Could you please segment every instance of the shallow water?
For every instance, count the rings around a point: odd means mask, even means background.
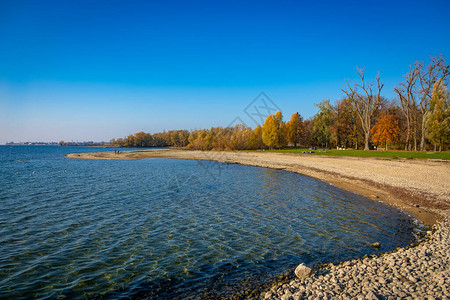
[[[71,298],[173,298],[228,297],[244,290],[257,289],[277,276],[303,262],[308,265],[337,261],[390,250],[410,243],[413,238],[409,217],[396,209],[355,195],[314,179],[286,171],[205,161],[158,159],[148,159],[135,161],[77,160],[63,158],[65,153],[106,151],[100,148],[33,146],[0,146],[0,298],[49,297],[67,296]],[[379,250],[372,248],[369,244],[376,241],[382,242]]]

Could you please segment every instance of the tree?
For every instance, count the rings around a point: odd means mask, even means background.
[[[303,133],[303,120],[299,113],[297,112],[296,112],[291,115],[291,119],[290,120],[286,125],[286,138],[289,143],[294,145],[294,149],[297,145],[300,141],[300,139]]]
[[[406,119],[406,127],[407,125],[406,137],[405,150],[412,150],[411,140],[414,135],[414,149],[416,150],[417,143],[416,142],[416,126],[417,122],[415,122],[417,109],[415,87],[420,74],[420,70],[416,65],[414,66],[410,65],[410,71],[403,77],[405,78],[404,82],[401,82],[398,87],[394,88],[394,91],[398,94],[401,106],[402,111]]]
[[[370,130],[372,126],[372,117],[379,106],[381,98],[381,91],[384,85],[380,83],[380,78],[379,73],[375,79],[377,85],[374,92],[372,88],[374,83],[365,83],[364,69],[357,68],[357,72],[361,80],[361,84],[355,84],[352,88],[347,80],[346,81],[349,90],[342,90],[352,102],[355,108],[357,114],[360,120],[362,129],[363,129],[365,141],[365,146],[364,150],[369,150],[369,146]],[[358,92],[358,88],[362,88],[362,93]]]
[[[283,116],[281,112],[282,111],[277,111],[274,116],[276,124],[276,126],[278,130],[278,140],[276,146],[276,147],[281,148],[286,146],[287,145],[286,134],[286,127],[284,122],[283,121]]]
[[[142,131],[134,134],[134,146],[139,147],[146,147],[151,146],[152,141],[152,137],[149,133],[145,133]]]
[[[423,62],[417,62],[413,65],[410,65],[410,71],[404,76],[405,80],[398,85],[394,90],[399,96],[401,107],[406,119],[407,130],[406,135],[406,141],[405,150],[417,150],[417,137],[420,133],[420,150],[425,150],[426,124],[426,120],[425,116],[429,111],[429,105],[431,98],[432,91],[434,83],[440,78],[445,79],[449,74],[449,66],[445,64],[445,58],[442,56],[438,57],[431,57],[431,62],[425,67]]]
[[[313,130],[314,122],[312,118],[308,119],[303,121],[303,125],[304,133],[300,140],[300,144],[303,145],[309,145],[309,146],[313,145]]]
[[[358,141],[362,136],[360,132],[361,131],[358,126],[358,118],[354,109],[351,98],[344,98],[336,101],[333,108],[334,122],[334,129],[333,129],[336,140],[337,147],[352,147],[357,149]]]
[[[450,137],[450,112],[449,95],[441,77],[435,84],[433,88],[432,95],[430,103],[430,109],[429,114],[426,115],[426,121],[428,129],[428,137],[435,145],[435,152],[436,150],[436,145],[439,145],[439,151],[441,151],[444,144],[449,141]]]
[[[262,130],[262,139],[265,145],[269,147],[269,149],[273,149],[272,148],[277,146],[278,145],[279,133],[279,129],[277,125],[277,121],[275,120],[275,116],[271,113],[266,119],[263,125]]]
[[[259,124],[252,132],[251,136],[250,136],[248,144],[249,144],[249,148],[255,150],[264,148],[265,145],[264,145],[262,137],[262,128]]]
[[[284,126],[282,113],[278,110],[274,115],[272,114],[267,117],[263,125],[262,130],[262,139],[265,145],[271,149],[275,147],[280,148],[284,146],[286,141],[285,140]]]
[[[132,135],[130,134],[125,140],[125,147],[134,147],[135,145],[135,139],[134,135]]]
[[[333,124],[334,119],[332,114],[333,108],[330,103],[330,99],[326,99],[319,103],[314,105],[319,108],[319,112],[314,116],[313,127],[313,133],[316,140],[318,144],[320,144],[324,147],[328,148],[331,141],[331,132],[330,128]]]
[[[419,76],[420,80],[420,85],[419,96],[420,100],[419,104],[421,121],[421,137],[420,150],[423,151],[425,150],[425,146],[426,126],[427,123],[425,115],[429,112],[430,108],[430,103],[432,96],[432,91],[435,84],[439,78],[443,81],[449,74],[449,66],[445,64],[445,58],[441,55],[439,58],[435,57],[431,57],[431,61],[429,65],[425,68],[422,67],[423,63],[416,64],[418,68],[420,68]]]
[[[398,121],[394,115],[382,115],[379,119],[372,129],[371,128],[372,137],[375,143],[383,143],[384,141],[386,151],[388,150],[390,144],[398,140],[400,130]]]

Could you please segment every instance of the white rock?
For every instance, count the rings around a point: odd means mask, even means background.
[[[307,267],[303,264],[300,264],[295,270],[295,275],[300,279],[308,278],[311,273],[311,268]]]

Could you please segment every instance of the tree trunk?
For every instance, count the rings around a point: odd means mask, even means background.
[[[425,151],[425,136],[426,124],[426,120],[425,115],[422,120],[421,133],[421,138],[420,151]]]
[[[407,116],[407,129],[406,138],[405,151],[409,151],[411,150],[410,146],[411,132],[411,127],[409,118]]]
[[[417,151],[417,136],[415,131],[414,136],[414,151]]]
[[[364,150],[369,150],[369,133],[367,132],[365,132],[365,146]]]

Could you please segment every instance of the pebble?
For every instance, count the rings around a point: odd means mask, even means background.
[[[313,273],[309,268],[297,279],[278,289],[274,288],[261,296],[266,299],[399,299],[449,299],[450,285],[450,217],[447,217],[444,221],[434,226],[434,231],[428,231],[425,239],[415,247],[401,248],[394,252],[384,254],[378,257],[367,257],[344,262],[338,265],[328,264]],[[299,267],[304,271],[305,266]]]

